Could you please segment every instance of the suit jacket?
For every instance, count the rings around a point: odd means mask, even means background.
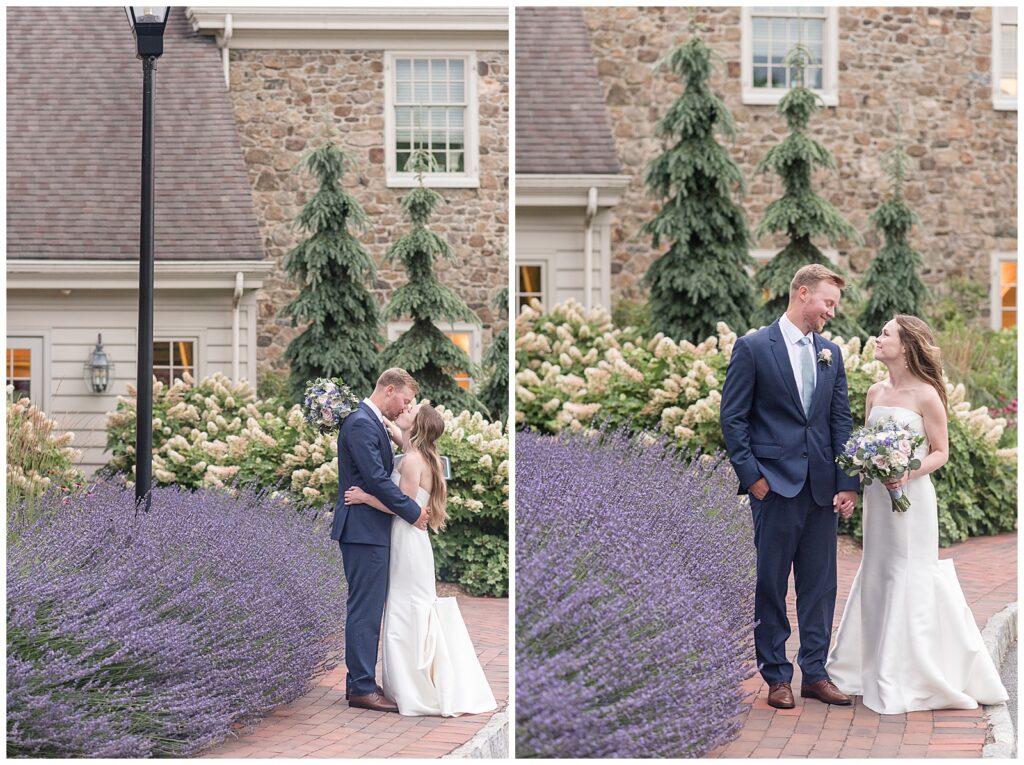
[[[412,524],[420,517],[421,509],[417,502],[403,493],[390,479],[395,464],[390,440],[385,427],[369,407],[362,401],[358,408],[343,420],[338,437],[338,474],[339,492],[332,523],[331,538],[346,543],[351,543],[390,546],[392,516],[367,505],[362,504],[349,506],[344,503],[344,493],[353,486],[357,486],[378,499],[400,518]]]
[[[819,506],[830,506],[837,491],[859,490],[859,478],[846,475],[834,462],[834,455],[840,452],[851,434],[853,425],[842,353],[838,346],[817,334],[813,335],[814,355],[827,348],[832,353],[832,365],[817,362],[817,380],[809,416],[805,416],[784,336],[778,321],[736,341],[723,388],[720,420],[730,460],[739,479],[739,493],[744,493],[761,477],[766,478],[772,491],[784,497],[796,497],[809,477],[813,499]]]

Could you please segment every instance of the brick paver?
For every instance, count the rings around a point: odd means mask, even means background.
[[[793,710],[777,710],[767,705],[767,686],[758,674],[743,685],[753,699],[737,739],[707,755],[711,758],[776,758],[780,757],[859,758],[980,758],[987,733],[982,710],[941,710],[882,716],[865,707],[859,697],[853,707],[829,706],[816,701],[798,698],[801,675],[795,659],[799,645],[795,607],[794,585],[790,580],[789,617],[794,629],[786,649],[795,669],[793,683],[797,705]],[[1013,533],[990,537],[978,537],[940,551],[940,558],[953,558],[959,581],[979,627],[983,628],[989,618],[1017,599],[1017,535]],[[836,629],[860,561],[861,549],[841,542],[838,566],[838,595],[835,619]]]
[[[345,667],[343,663],[318,679],[318,684],[300,699],[275,710],[259,723],[201,755],[210,758],[279,758],[284,757],[351,758],[372,757],[439,758],[449,753],[471,739],[492,717],[493,713],[452,718],[412,717],[349,708],[344,698]],[[506,707],[508,699],[508,633],[509,603],[507,599],[458,597],[458,603],[500,710]]]

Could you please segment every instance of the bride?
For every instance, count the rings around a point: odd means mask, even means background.
[[[868,425],[884,417],[893,417],[904,427],[926,437],[918,451],[922,466],[887,484],[873,483],[863,491],[863,556],[826,667],[831,679],[844,693],[863,696],[864,705],[881,715],[940,709],[970,709],[1007,700],[1007,695],[960,587],[952,560],[938,560],[937,500],[930,475],[948,461],[947,400],[939,354],[929,327],[917,317],[898,315],[886,324],[876,344],[875,358],[887,365],[889,377],[868,389],[865,411]],[[892,512],[887,489],[902,488],[912,504],[906,512]]]
[[[382,682],[385,695],[395,700],[402,716],[478,714],[492,710],[497,706],[454,598],[438,598],[436,594],[434,561],[428,532],[407,523],[392,523],[388,594],[383,620]],[[393,439],[402,447],[404,455],[391,478],[403,492],[428,509],[430,529],[438,533],[445,525],[446,488],[436,444],[445,427],[439,412],[423,402],[402,413],[389,428]],[[347,505],[365,503],[384,513],[392,512],[376,498],[354,486],[344,494]]]

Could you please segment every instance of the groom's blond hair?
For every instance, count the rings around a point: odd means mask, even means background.
[[[376,385],[376,390],[381,390],[390,385],[398,389],[403,387],[407,387],[415,394],[419,389],[419,385],[413,376],[404,369],[395,367],[385,370],[378,379]]]
[[[809,289],[813,289],[819,282],[826,281],[831,283],[841,290],[846,288],[847,284],[843,278],[826,267],[819,264],[810,264],[800,268],[793,277],[790,287],[790,300],[795,299],[800,287],[805,286]]]

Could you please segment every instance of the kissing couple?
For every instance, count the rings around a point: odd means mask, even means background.
[[[736,340],[722,393],[721,424],[729,456],[743,492],[749,494],[757,559],[754,638],[758,668],[769,688],[768,705],[782,709],[794,708],[793,669],[785,650],[791,632],[786,603],[789,574],[794,573],[800,644],[797,660],[802,674],[800,696],[829,704],[850,705],[852,696],[862,696],[864,705],[880,715],[939,709],[970,709],[1007,700],[1007,695],[962,592],[951,560],[938,560],[938,504],[930,475],[948,461],[947,397],[939,351],[929,326],[919,318],[899,314],[885,324],[876,342],[875,358],[887,367],[888,378],[872,385],[865,400],[866,425],[886,417],[924,439],[915,456],[921,465],[898,478],[866,486],[863,501],[863,558],[850,592],[834,645],[830,648],[837,587],[837,516],[852,517],[860,480],[843,473],[833,458],[842,453],[853,428],[841,348],[818,334],[836,313],[845,281],[824,266],[815,264],[799,269],[791,282],[788,311],[770,326]],[[893,512],[888,491],[902,490],[911,502],[907,512]]]
[[[407,371],[396,367],[381,373],[373,393],[342,421],[338,438],[338,496],[330,536],[339,542],[348,588],[345,636],[346,694],[348,706],[412,716],[476,714],[496,709],[496,703],[454,598],[437,598],[433,555],[427,527],[438,533],[445,525],[446,487],[436,443],[446,428],[442,417],[430,404],[414,402],[419,385]],[[382,687],[374,680],[383,620]],[[397,469],[393,443],[403,450]]]

